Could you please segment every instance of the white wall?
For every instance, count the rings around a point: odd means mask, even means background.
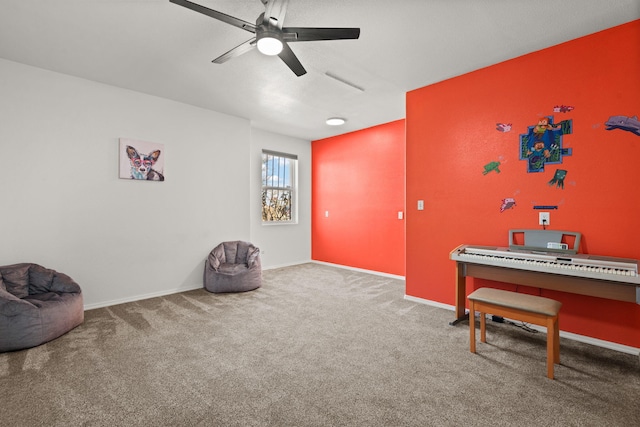
[[[251,216],[250,225],[252,242],[261,248],[261,257],[263,268],[274,268],[299,263],[310,262],[311,258],[311,141],[285,136],[257,129],[252,129],[251,158],[251,199],[250,208]],[[262,149],[298,155],[298,223],[294,224],[262,225],[261,217],[261,175]]]
[[[249,168],[255,168],[250,159],[256,148],[251,143],[251,124],[246,120],[143,94],[51,72],[0,59],[0,265],[22,262],[34,262],[70,275],[83,287],[85,303],[89,308],[202,286],[203,261],[214,246],[224,240],[251,239],[250,200],[252,196]],[[165,183],[118,179],[118,140],[123,137],[165,144]],[[267,256],[273,246],[268,244]],[[292,262],[278,258],[277,262]]]

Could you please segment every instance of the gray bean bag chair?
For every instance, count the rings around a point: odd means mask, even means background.
[[[0,267],[0,352],[12,351],[36,346],[57,338],[82,323],[84,319],[83,297],[79,285],[68,276],[32,263],[23,263]]]
[[[260,250],[251,243],[240,241],[233,241],[231,242],[223,242],[212,250],[209,255],[205,264],[204,275],[204,288],[213,293],[238,292],[243,292],[253,290],[261,286],[261,272]]]

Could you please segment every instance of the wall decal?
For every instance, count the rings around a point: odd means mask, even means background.
[[[483,175],[485,175],[493,171],[497,172],[495,173],[500,173],[499,166],[502,164],[498,161],[493,161],[483,166],[485,167],[484,168]]]
[[[510,123],[507,124],[503,123],[496,123],[496,130],[500,131],[501,132],[507,132],[511,131],[512,127],[512,124]]]
[[[559,210],[561,206],[565,204],[565,200],[563,197],[562,199],[555,201],[550,200],[548,204],[542,204],[535,200],[531,201],[532,208],[535,210]]]
[[[557,112],[566,113],[571,111],[575,109],[574,108],[573,106],[561,105],[557,105],[553,107],[553,112]]]
[[[637,116],[629,117],[620,115],[618,116],[611,116],[605,123],[605,130],[613,130],[618,129],[630,132],[640,137],[640,122]]]
[[[164,181],[164,156],[162,156],[164,149],[164,145],[156,143],[133,140],[132,139],[120,138],[120,149],[119,153],[120,163],[120,168],[119,177],[125,179],[145,180],[156,181]]]
[[[516,204],[516,202],[514,198],[504,198],[501,203],[500,212],[501,213],[508,209],[509,209],[513,208]]]
[[[520,160],[528,160],[528,172],[543,172],[545,164],[561,164],[563,156],[570,155],[572,150],[562,147],[562,136],[568,134],[572,134],[572,120],[565,120],[558,123],[553,123],[553,116],[547,116],[539,119],[536,125],[528,127],[528,133],[520,135]]]
[[[548,183],[551,187],[555,184],[557,188],[565,189],[564,188],[564,181],[566,177],[567,173],[567,170],[557,169],[555,173],[553,178]]]

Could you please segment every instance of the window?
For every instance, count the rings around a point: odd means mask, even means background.
[[[294,155],[263,150],[262,155],[262,220],[263,224],[270,223],[295,223],[296,219],[296,176],[297,156]]]

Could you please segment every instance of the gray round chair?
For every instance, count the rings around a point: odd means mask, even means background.
[[[240,292],[251,291],[261,286],[261,269],[260,252],[259,248],[248,242],[240,241],[222,242],[211,251],[205,263],[204,276],[204,286],[206,290],[215,293]]]
[[[22,263],[0,267],[0,352],[18,350],[33,347],[55,339],[84,322],[83,298],[80,286],[68,276],[32,263]]]

